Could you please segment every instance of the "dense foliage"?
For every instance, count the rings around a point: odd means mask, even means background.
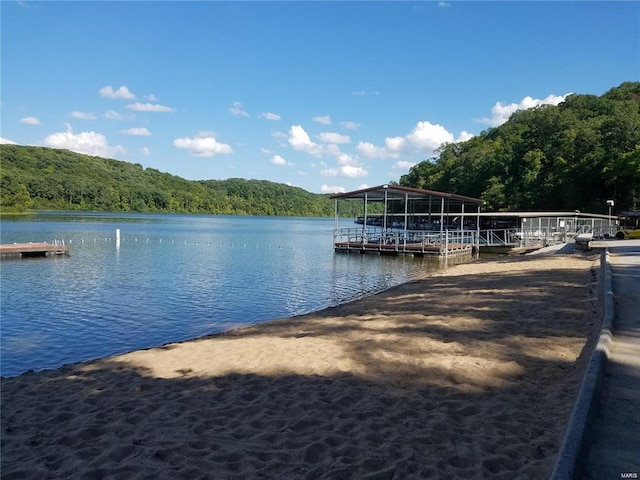
[[[443,145],[437,157],[419,163],[400,179],[399,185],[450,192],[481,198],[487,202],[483,210],[578,210],[607,213],[607,199],[615,200],[615,211],[640,208],[640,82],[626,82],[599,97],[592,95],[570,95],[558,106],[545,105],[514,113],[505,124],[485,131],[467,142]],[[335,207],[327,195],[313,194],[299,188],[266,181],[238,179],[191,181],[136,164],[73,153],[65,150],[2,144],[0,148],[0,203],[2,212],[36,209],[163,212],[260,215],[331,216]],[[341,202],[341,216],[362,214],[360,202]]]
[[[1,159],[0,182],[2,211],[23,211],[29,209],[160,212],[300,216],[331,216],[334,211],[334,203],[327,195],[313,194],[299,188],[267,181],[238,179],[197,181],[189,181],[151,168],[143,169],[142,165],[74,153],[66,150],[10,145],[2,145],[0,149]],[[348,214],[350,207],[356,215],[360,206],[353,204],[340,207],[341,213]]]
[[[486,201],[484,211],[541,210],[578,210],[607,213],[606,199],[614,199],[617,211],[640,208],[640,82],[627,82],[599,97],[592,95],[570,95],[558,106],[545,105],[514,113],[508,121],[499,127],[490,129],[464,143],[448,144],[440,148],[438,157],[419,163],[400,179],[400,185],[444,191],[480,198]]]

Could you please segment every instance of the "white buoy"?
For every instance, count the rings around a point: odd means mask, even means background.
[[[116,229],[116,247],[119,248],[120,246],[121,238],[120,233],[120,229]]]

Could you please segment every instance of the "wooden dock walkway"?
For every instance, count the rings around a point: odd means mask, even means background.
[[[426,255],[449,254],[456,252],[471,252],[472,248],[471,244],[454,243],[447,245],[447,251],[445,252],[442,246],[437,245],[417,244],[396,244],[374,243],[350,242],[338,242],[334,244],[335,252],[375,253],[393,255],[404,254],[412,254],[418,256]]]
[[[69,246],[55,242],[54,243],[40,242],[33,243],[24,243],[4,244],[0,245],[0,258],[9,257],[20,257],[24,258],[35,257],[41,257],[63,255],[69,255]]]
[[[334,248],[335,252],[373,253],[391,255],[407,254],[416,256],[435,255],[449,255],[471,253],[477,249],[477,239],[475,232],[465,231],[447,231],[442,233],[430,231],[400,231],[384,230],[374,227],[358,228],[341,228],[334,231]]]

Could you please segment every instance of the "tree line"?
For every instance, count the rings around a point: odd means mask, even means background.
[[[489,129],[466,142],[445,145],[437,152],[437,156],[415,165],[398,183],[403,186],[451,192],[483,199],[486,203],[483,211],[546,210],[580,210],[595,213],[607,213],[606,200],[615,200],[615,211],[631,210],[640,208],[640,82],[625,82],[599,97],[594,95],[572,94],[557,106],[544,105],[514,113],[507,122],[498,127]]]
[[[62,210],[136,212],[197,213],[240,215],[264,215],[324,217],[334,215],[334,202],[327,195],[310,193],[303,189],[269,181],[239,179],[192,181],[137,164],[79,154],[66,150],[3,144],[0,148],[1,159],[0,182],[0,203],[3,212],[19,212],[27,210]],[[340,206],[341,213],[357,215],[361,207],[352,202]]]
[[[569,95],[559,106],[545,105],[516,112],[501,126],[489,129],[465,142],[443,145],[435,156],[416,165],[397,182],[402,186],[449,192],[484,199],[483,211],[538,210],[577,210],[607,213],[606,200],[615,200],[615,211],[638,209],[640,205],[640,82],[626,82],[601,96],[578,94]],[[122,211],[245,215],[332,216],[335,205],[328,195],[314,194],[297,187],[267,181],[238,179],[191,181],[138,164],[84,155],[65,150],[3,144],[0,148],[0,205],[2,212],[36,210]],[[360,202],[342,201],[339,208],[341,215],[362,215]],[[375,207],[371,213],[381,213]]]

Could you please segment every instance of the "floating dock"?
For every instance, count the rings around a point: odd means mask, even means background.
[[[450,255],[477,251],[479,247],[479,217],[482,200],[450,193],[404,187],[388,184],[350,192],[336,194],[329,197],[335,200],[333,245],[336,252],[346,252],[373,253],[394,255],[403,254],[411,254],[415,256],[432,255]],[[363,215],[356,218],[356,222],[363,227],[351,228],[339,228],[339,201],[360,201],[363,206]]]
[[[26,258],[65,255],[69,255],[69,246],[57,242],[51,243],[43,242],[33,243],[24,243],[4,244],[0,245],[0,258],[11,257],[19,257]]]
[[[388,239],[376,239],[374,240],[358,238],[345,241],[335,241],[334,248],[336,252],[357,253],[374,253],[386,255],[391,255],[408,254],[416,256],[435,255],[448,255],[460,253],[471,253],[474,249],[474,243],[470,241],[465,242],[460,236],[456,236],[456,241],[440,241],[440,239],[432,239],[428,241],[416,242],[408,242],[399,237]]]

